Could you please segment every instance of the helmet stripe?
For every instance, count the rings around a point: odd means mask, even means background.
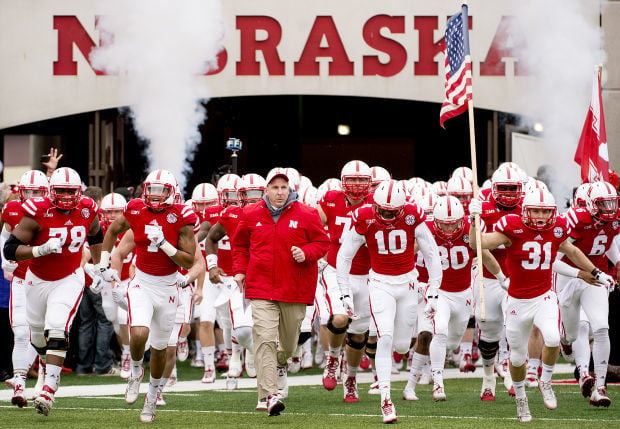
[[[543,191],[544,190],[540,189],[540,201],[541,203],[544,202],[544,198]]]
[[[35,174],[34,169],[31,173],[30,182],[31,185],[34,185],[34,180]]]
[[[451,217],[451,199],[448,198],[446,201],[447,201],[447,213],[448,217]]]
[[[69,177],[69,169],[67,168],[65,168],[66,181],[69,182],[70,178]]]
[[[386,203],[388,203],[389,205],[391,198],[391,193],[393,188],[394,182],[395,181],[391,180],[389,185],[387,198]]]
[[[203,183],[202,188],[202,196],[203,198],[206,197],[205,193],[205,189],[206,187]]]
[[[114,198],[115,194],[113,192],[111,195],[111,203],[113,207],[114,205]]]

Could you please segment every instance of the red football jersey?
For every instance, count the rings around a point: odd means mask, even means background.
[[[471,268],[473,255],[473,251],[469,245],[469,218],[465,217],[464,231],[461,236],[452,241],[448,241],[438,234],[434,225],[430,225],[429,228],[435,238],[438,247],[443,273],[442,282],[439,289],[450,292],[460,292],[470,287],[471,283]]]
[[[46,243],[48,239],[54,237],[59,238],[62,244],[62,248],[60,252],[32,259],[29,268],[37,277],[47,281],[54,281],[66,277],[80,267],[81,263],[83,246],[86,241],[88,232],[93,221],[98,218],[99,207],[90,197],[82,196],[76,208],[66,212],[56,209],[48,198],[31,198],[23,203],[24,215],[32,218],[40,224],[41,228],[30,244],[36,246]]]
[[[607,273],[609,272],[608,259],[605,254],[610,248],[615,237],[619,231],[620,224],[618,220],[603,223],[595,220],[585,208],[571,208],[565,215],[571,230],[570,236],[576,241],[572,243],[583,252],[597,268]],[[572,266],[576,266],[565,255],[562,260]]]
[[[172,245],[177,248],[180,228],[190,224],[195,233],[198,223],[197,217],[191,208],[182,204],[174,204],[158,214],[148,208],[142,199],[133,199],[127,205],[124,212],[124,216],[129,223],[134,234],[136,256],[136,267],[147,274],[159,276],[169,275],[179,270],[178,266],[146,236],[151,228],[162,228],[165,239]]]
[[[204,213],[200,214],[200,222],[207,221],[212,225],[218,222],[219,216],[223,209],[222,205],[217,204],[215,205],[209,206],[205,208]]]
[[[507,249],[507,259],[510,275],[509,295],[518,299],[530,299],[541,295],[549,290],[552,285],[552,264],[556,258],[559,245],[568,238],[571,231],[566,218],[557,214],[555,223],[552,227],[542,231],[527,227],[523,222],[521,216],[513,215],[504,216],[495,226],[495,230],[505,235],[511,240],[511,245]]]
[[[483,231],[492,231],[497,222],[503,217],[509,214],[515,214],[520,216],[522,211],[520,203],[511,210],[501,210],[497,205],[494,199],[491,196],[489,200],[482,203],[482,212],[481,219],[484,223],[484,227]],[[500,266],[502,271],[506,276],[510,276],[509,269],[506,260],[506,249],[502,247],[492,250],[492,254],[496,259]],[[492,279],[496,279],[495,276],[490,273],[483,266],[483,274],[485,278]]]
[[[2,211],[1,218],[3,222],[7,224],[13,229],[14,229],[24,215],[21,201],[14,200],[6,203]],[[25,278],[26,272],[30,264],[30,260],[23,261],[19,261],[17,268],[13,273],[13,275],[21,279]]]
[[[424,212],[415,204],[406,204],[402,216],[392,224],[385,224],[377,221],[374,215],[372,205],[363,206],[356,210],[352,217],[353,226],[358,233],[365,236],[369,251],[372,270],[378,274],[389,275],[402,275],[411,272],[414,268],[415,254],[414,256],[415,228],[426,219]]]
[[[336,267],[337,254],[341,245],[341,238],[345,228],[348,230],[352,227],[351,218],[353,211],[365,204],[366,201],[356,205],[349,204],[343,192],[335,190],[326,193],[320,203],[321,208],[327,217],[327,224],[330,241],[330,245],[327,256],[327,263],[333,267]],[[370,269],[370,258],[367,246],[362,246],[353,258],[350,274],[357,275],[367,275]]]
[[[239,206],[230,205],[221,212],[218,222],[225,228],[227,235],[222,238],[218,243],[218,267],[222,269],[227,275],[232,275],[233,271],[232,262],[232,255],[231,242],[239,222],[239,220],[243,212],[243,208]]]

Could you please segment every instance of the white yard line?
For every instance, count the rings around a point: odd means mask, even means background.
[[[122,383],[99,385],[83,385],[63,386],[61,376],[61,385],[55,397],[86,397],[124,395],[126,384]],[[211,384],[203,384],[198,380],[177,382],[173,387],[165,389],[165,393],[211,391],[226,391],[226,381],[224,377]],[[288,386],[303,386],[322,385],[320,373],[313,375],[292,375],[288,377]],[[474,373],[461,374],[458,368],[449,368],[444,371],[444,379],[467,378],[482,378],[482,369],[478,367]],[[256,389],[256,379],[239,378],[238,389]],[[555,368],[554,374],[567,374],[573,372],[575,366],[568,364],[558,364]],[[357,377],[358,383],[373,383],[373,374],[369,371],[358,373]],[[9,402],[12,396],[12,391],[4,388],[0,393],[0,401]],[[401,370],[400,374],[392,375],[391,381],[406,381],[409,373]],[[145,392],[149,388],[146,382],[141,385],[140,391]],[[28,398],[32,393],[32,389],[28,388],[26,394]]]

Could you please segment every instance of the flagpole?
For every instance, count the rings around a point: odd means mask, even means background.
[[[480,216],[475,213],[474,222],[475,226],[476,242],[477,280],[479,292],[480,317],[482,322],[486,321],[485,294],[485,289],[483,280],[482,248],[480,222]],[[468,103],[469,129],[470,139],[470,148],[473,182],[473,192],[474,198],[478,198],[478,191],[479,193],[477,174],[477,166],[474,117],[474,112],[473,99],[469,99]]]

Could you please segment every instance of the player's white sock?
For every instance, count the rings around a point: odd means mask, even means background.
[[[580,376],[589,371],[590,353],[589,332],[590,328],[589,323],[585,321],[580,321],[579,323],[577,337],[572,346],[575,359],[575,365],[579,370]]]
[[[155,401],[157,397],[157,393],[160,386],[161,380],[160,378],[155,378],[152,376],[150,376],[150,380],[147,395],[148,401],[151,402]]]
[[[131,360],[131,377],[134,378],[139,378],[142,373],[142,368],[143,358],[138,361],[133,360],[133,357]]]
[[[359,367],[357,366],[352,366],[349,364],[347,364],[347,375],[354,378],[356,377],[358,370]]]
[[[379,383],[379,388],[383,383],[383,387],[388,386],[388,392],[389,390],[389,383],[391,375],[392,361],[392,335],[383,335],[377,339],[377,349],[375,361],[375,365],[377,374],[377,379]]]
[[[606,375],[610,353],[610,341],[607,327],[596,331],[593,334],[594,339],[593,344],[592,353],[594,364],[594,368],[596,379],[596,388],[605,386]]]
[[[199,339],[194,341],[195,345],[195,349],[196,351],[195,359],[198,360],[202,360],[203,358],[203,354],[202,347]]]
[[[47,363],[46,365],[45,384],[51,388],[56,391],[58,387],[62,366],[55,365]]]
[[[513,380],[513,385],[515,392],[515,396],[517,399],[521,399],[526,397],[525,386],[525,380],[518,381],[518,382]]]
[[[461,352],[461,356],[463,356],[466,354],[467,354],[471,355],[472,351],[472,342],[462,342],[460,345]]]
[[[541,364],[541,360],[539,359],[530,358],[528,361],[528,365],[527,372],[528,375],[533,374],[536,376],[538,375],[538,368],[539,368]]]
[[[341,350],[341,346],[334,347],[330,345],[329,348],[329,356],[332,357],[337,358],[340,356]]]
[[[214,366],[214,360],[215,346],[208,346],[206,347],[202,347],[202,351],[204,363],[204,367],[206,368],[210,367],[213,368]]]
[[[438,370],[443,370],[446,357],[446,353],[447,337],[445,334],[436,334],[433,338],[430,345],[430,354],[431,368],[434,381],[435,379],[435,375]]]
[[[482,361],[484,373],[485,378],[486,377],[494,377],[494,369],[495,359],[484,359],[483,357]]]
[[[418,381],[429,358],[429,356],[414,352],[412,359],[412,364],[409,375],[408,380],[408,384],[412,385],[414,389]]]
[[[542,366],[542,373],[540,379],[540,380],[544,382],[547,382],[551,381],[552,375],[553,375],[554,365],[546,365],[543,361]]]

